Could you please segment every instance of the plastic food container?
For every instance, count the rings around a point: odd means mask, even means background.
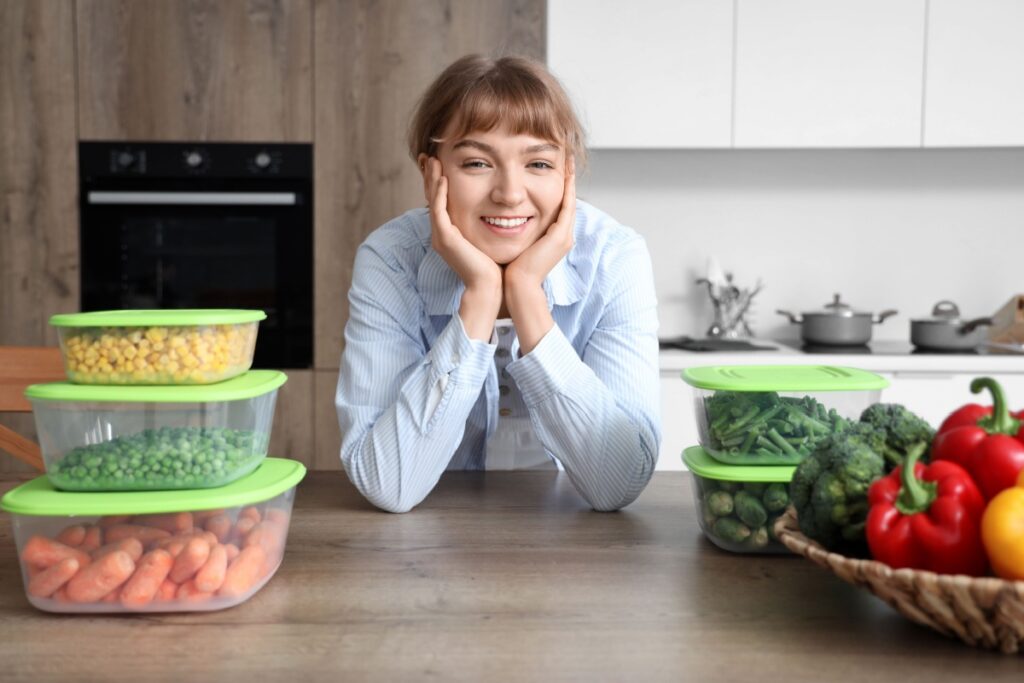
[[[56,487],[70,491],[113,491],[203,488],[222,486],[255,470],[267,453],[278,388],[286,382],[285,374],[277,371],[257,370],[216,385],[196,386],[123,387],[79,385],[63,382],[32,385],[24,393],[31,401],[47,475]]]
[[[305,467],[297,461],[269,458],[252,475],[217,490],[108,493],[69,493],[56,490],[45,476],[37,478],[8,492],[0,502],[0,507],[12,514],[14,535],[27,599],[43,611],[72,613],[202,611],[225,609],[247,600],[271,578],[282,561],[296,486],[305,475]]]
[[[880,400],[882,389],[889,385],[886,379],[873,373],[851,368],[814,365],[790,365],[752,366],[710,366],[689,368],[682,373],[683,379],[694,388],[696,417],[701,445],[709,455],[722,463],[744,465],[795,465],[802,461],[821,439],[834,432],[843,420],[857,420],[866,408]]]
[[[221,381],[241,374],[251,368],[259,321],[267,318],[263,311],[218,309],[128,310],[55,315],[49,320],[58,330],[67,377],[73,382],[83,384],[156,385],[208,384]]]
[[[692,474],[693,494],[698,520],[703,533],[718,547],[734,553],[789,553],[788,549],[775,537],[773,527],[775,520],[783,514],[789,503],[788,487],[796,466],[744,466],[724,465],[713,459],[700,447],[691,447],[684,450],[683,461]]]

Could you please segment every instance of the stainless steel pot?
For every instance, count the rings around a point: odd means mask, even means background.
[[[943,300],[934,305],[931,318],[911,320],[911,343],[918,348],[934,350],[973,350],[987,341],[987,331],[985,327],[992,324],[992,319],[988,317],[965,320],[961,318],[959,309],[953,301]]]
[[[805,343],[840,346],[854,346],[868,344],[872,335],[872,325],[881,323],[889,317],[897,314],[896,310],[889,309],[881,312],[877,317],[870,313],[854,311],[849,305],[841,301],[838,292],[831,303],[826,305],[823,311],[805,312],[798,316],[788,311],[778,310],[777,313],[787,316],[792,324],[801,324],[801,338]]]

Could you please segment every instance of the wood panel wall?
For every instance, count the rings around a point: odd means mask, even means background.
[[[57,343],[46,321],[54,313],[79,309],[77,139],[268,141],[313,141],[315,164],[315,360],[313,370],[288,371],[289,380],[279,393],[271,446],[272,454],[298,459],[313,468],[339,469],[340,435],[333,403],[355,250],[370,231],[396,215],[424,203],[418,171],[405,150],[405,132],[414,102],[432,79],[450,62],[466,53],[544,57],[546,0],[1,0],[0,13],[0,344],[35,345]],[[30,416],[4,416],[0,420],[29,437],[35,436]],[[0,472],[21,469],[22,464],[0,455]]]
[[[308,142],[312,140],[312,0],[78,0],[78,41],[79,117],[82,139],[245,141],[283,141]]]

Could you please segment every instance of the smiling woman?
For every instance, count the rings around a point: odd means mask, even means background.
[[[651,477],[659,448],[657,314],[650,260],[643,238],[575,196],[575,171],[585,160],[584,135],[565,92],[543,66],[525,59],[466,56],[449,66],[426,91],[415,112],[409,134],[410,154],[421,169],[428,208],[411,210],[373,232],[357,252],[336,402],[343,440],[340,456],[350,479],[371,502],[387,511],[407,511],[424,500],[445,469],[561,468],[595,510],[615,510],[634,501]]]

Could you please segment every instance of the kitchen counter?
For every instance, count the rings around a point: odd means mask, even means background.
[[[834,350],[824,347],[804,350],[798,341],[753,340],[754,344],[774,347],[773,351],[730,351],[698,352],[673,349],[661,349],[659,360],[661,373],[680,372],[688,367],[702,365],[797,364],[813,364],[855,367],[875,372],[942,372],[976,374],[994,374],[1024,372],[1024,353],[1006,348],[994,349],[981,353],[932,353],[917,351],[908,343],[892,341],[878,341],[861,348],[838,348]]]
[[[881,681],[1020,680],[1021,658],[976,650],[911,623],[868,593],[848,585],[803,558],[792,556],[737,556],[716,549],[698,531],[688,473],[659,472],[637,502],[617,514],[588,511],[563,474],[548,472],[449,473],[419,509],[401,516],[371,509],[340,472],[313,472],[299,487],[285,561],[274,578],[248,602],[221,612],[126,616],[64,616],[38,612],[24,599],[8,515],[0,515],[0,662],[0,679],[139,681],[356,681],[361,680],[578,681],[859,681],[868,676]],[[0,481],[2,492],[17,482]]]

